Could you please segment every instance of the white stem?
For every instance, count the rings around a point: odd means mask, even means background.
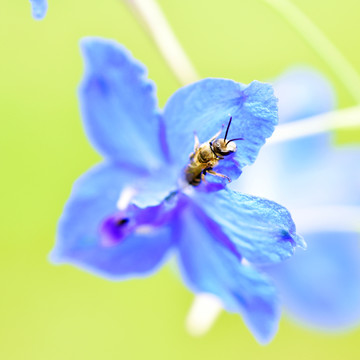
[[[143,24],[156,44],[160,52],[179,81],[183,86],[199,80],[199,76],[187,55],[177,39],[161,9],[155,0],[124,0],[129,4]]]
[[[350,231],[360,231],[360,206],[327,205],[328,206],[318,206],[293,209],[291,212],[298,229],[300,233],[314,232],[333,231],[347,232]]]
[[[262,0],[278,11],[288,22],[293,28],[297,30],[300,34],[328,65],[347,89],[357,103],[360,103],[360,77],[357,71],[336,47],[324,34],[302,11],[289,1],[285,0]]]
[[[204,293],[205,294],[198,294],[195,298],[186,320],[186,327],[189,333],[194,336],[199,336],[203,335],[210,329],[217,318],[223,309],[221,301],[217,297],[213,295]]]
[[[272,136],[268,139],[267,143],[270,144],[287,141],[303,137],[310,136],[339,129],[344,129],[354,127],[360,127],[360,106],[356,106],[349,108],[330,112],[285,124],[277,126],[277,127]]]

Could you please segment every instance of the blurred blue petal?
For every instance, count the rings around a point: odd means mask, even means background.
[[[335,147],[330,133],[327,133],[294,140],[290,142],[275,146],[273,151],[277,153],[276,158],[280,165],[278,169],[279,181],[277,185],[281,194],[279,199],[290,198],[294,202],[305,204],[311,199],[311,204],[339,203],[346,203],[352,199],[357,203],[360,199],[360,189],[357,196],[349,192],[359,188],[360,182],[360,166],[354,166],[358,161],[360,154],[359,148],[346,146],[342,147]],[[333,110],[336,105],[335,94],[332,86],[324,76],[314,70],[307,68],[296,68],[287,72],[274,83],[275,92],[279,97],[279,110],[280,122],[287,122]],[[294,188],[306,188],[308,191],[298,191],[294,194]],[[286,180],[290,187],[290,191],[283,180],[286,173]],[[280,156],[283,161],[278,161]],[[290,192],[294,195],[289,197]]]
[[[341,205],[353,205],[360,204],[360,147],[349,145],[335,146],[329,143],[322,148],[322,156],[320,157],[320,149],[312,148],[307,148],[314,151],[314,155],[309,154],[298,161],[298,171],[302,172],[300,176],[291,171],[285,182],[284,176],[287,172],[286,167],[290,168],[291,161],[286,155],[279,170],[279,174],[278,192],[282,194],[277,198],[292,209],[294,207],[308,206],[340,204]],[[291,147],[290,143],[287,147]],[[317,157],[315,154],[317,149]]]
[[[188,287],[194,292],[209,293],[216,295],[221,299],[226,310],[239,313],[243,316],[244,320],[259,342],[266,343],[270,341],[277,330],[277,324],[280,317],[276,293],[274,288],[267,278],[249,266],[242,265],[240,257],[229,251],[224,244],[228,241],[218,225],[204,215],[200,209],[192,206],[182,213],[177,232],[179,265]]]
[[[279,112],[279,122],[281,123],[293,121],[323,113],[334,109],[336,105],[336,98],[334,90],[330,82],[319,72],[309,67],[301,66],[297,66],[289,69],[276,79],[273,84],[275,94],[279,100],[278,104]]]
[[[233,118],[229,133],[227,138],[245,138],[237,143],[237,151],[234,157],[239,162],[240,168],[253,163],[261,147],[272,133],[277,122],[277,101],[270,85],[254,81],[249,85],[245,85],[224,79],[206,79],[180,89],[173,94],[168,101],[164,110],[164,116],[169,147],[172,160],[177,163],[180,167],[184,167],[188,161],[189,154],[193,151],[194,143],[194,131],[198,134],[200,143],[207,141],[219,131],[223,125],[227,125],[231,114]]]
[[[219,224],[223,231],[232,241],[240,253],[250,262],[260,264],[278,262],[283,260],[292,255],[296,246],[306,247],[304,241],[296,232],[295,226],[289,212],[282,206],[274,202],[267,200],[229,190],[222,190],[215,193],[199,193],[194,195],[194,199],[215,222]]]
[[[296,67],[287,71],[274,82],[274,90],[279,99],[279,123],[290,122],[309,117],[333,110],[336,106],[336,100],[334,90],[329,81],[320,73],[308,67]],[[333,146],[330,133],[325,133],[293,140],[283,145],[287,148],[281,148],[281,155],[284,159],[283,163],[287,173],[299,173],[307,170],[300,168],[306,160],[306,167],[310,164],[315,167],[322,161],[328,150],[328,148]]]
[[[255,164],[244,170],[244,175],[232,187],[237,190],[276,200],[288,208],[291,212],[300,207],[332,205],[356,205],[360,203],[360,146],[348,145],[335,146],[329,141],[325,142],[320,140],[317,146],[317,136],[314,135],[312,147],[306,139],[299,139],[284,143],[268,146],[259,156]],[[303,153],[299,154],[299,148],[306,147]],[[264,174],[266,174],[266,181],[264,181]]]
[[[328,133],[301,138],[269,147],[266,156],[255,164],[255,168],[249,171],[256,171],[256,167],[261,167],[263,161],[269,162],[269,157],[273,159],[272,163],[276,166],[277,179],[274,187],[276,191],[276,198],[291,208],[310,205],[360,204],[360,146],[348,145],[335,145],[332,138],[332,133]],[[281,98],[279,102],[279,113],[281,122],[289,122],[303,117],[316,115],[333,110],[336,106],[336,102],[333,87],[321,74],[313,70],[305,69],[295,69],[284,74],[274,85],[275,91]],[[289,111],[290,105],[285,106],[285,102],[297,103],[293,110]]]
[[[125,48],[113,41],[94,38],[82,39],[81,46],[85,62],[85,74],[80,89],[80,100],[83,120],[88,137],[96,148],[106,157],[123,164],[130,164],[149,171],[159,167],[163,163],[164,157],[161,135],[161,120],[158,111],[154,84],[146,78],[146,69],[139,62],[132,58],[131,54]]]
[[[158,267],[173,244],[170,234],[170,228],[166,226],[167,216],[167,209],[162,205],[155,208],[149,208],[143,211],[133,208],[129,210],[130,214],[118,210],[116,206],[121,192],[125,185],[130,183],[134,175],[125,168],[118,168],[110,164],[101,164],[83,175],[75,184],[71,195],[66,205],[62,216],[59,222],[57,242],[50,258],[55,262],[66,262],[71,263],[99,275],[112,279],[119,279],[129,276],[144,275]],[[123,220],[124,224],[117,222]],[[147,225],[151,225],[150,229]]]
[[[48,5],[46,0],[30,0],[32,11],[32,15],[34,19],[39,20],[43,19],[45,17],[47,10]]]
[[[298,321],[322,330],[336,330],[353,326],[360,321],[360,234],[351,232],[325,232],[305,234],[309,249],[305,252],[300,252],[292,258],[282,263],[264,269],[271,275],[280,291],[282,300],[286,310]]]

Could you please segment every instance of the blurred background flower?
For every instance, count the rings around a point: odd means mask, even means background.
[[[262,152],[255,167],[249,170],[249,177],[240,179],[236,187],[246,192],[250,191],[270,199],[280,199],[289,207],[296,222],[298,230],[307,239],[308,247],[307,251],[299,253],[294,259],[275,266],[264,267],[264,271],[274,279],[281,294],[283,306],[297,321],[325,331],[338,331],[360,324],[360,237],[359,229],[360,213],[360,146],[345,144],[335,147],[332,134],[324,133],[305,137],[283,143],[271,144]],[[317,115],[333,110],[336,105],[335,92],[329,82],[317,72],[309,68],[302,67],[288,70],[273,83],[279,100],[279,117],[282,124]],[[266,176],[266,181],[260,181],[261,176]]]
[[[32,15],[34,19],[39,20],[43,19],[45,17],[47,10],[47,1],[45,0],[30,0]]]
[[[122,2],[74,1],[51,2],[51,10],[42,22],[35,22],[29,15],[29,4],[25,1],[4,3],[0,18],[3,49],[0,71],[2,80],[0,113],[3,126],[0,143],[3,151],[2,206],[1,278],[3,290],[0,302],[2,346],[0,350],[2,358],[21,359],[136,358],[189,359],[203,357],[236,359],[244,355],[253,358],[286,358],[291,350],[293,358],[318,357],[356,359],[360,356],[357,344],[359,330],[332,336],[298,326],[284,317],[280,324],[279,334],[267,348],[260,348],[237,316],[227,314],[221,317],[216,327],[201,339],[192,339],[180,326],[194,297],[179,282],[173,281],[173,273],[166,267],[152,278],[118,284],[105,281],[68,267],[56,268],[47,263],[46,256],[52,245],[57,221],[74,179],[101,159],[88,144],[81,127],[75,91],[82,73],[82,65],[78,50],[78,41],[82,36],[93,35],[115,38],[133,51],[135,57],[148,65],[150,78],[156,81],[161,105],[180,86],[153,44]],[[356,104],[341,80],[328,65],[279,15],[261,1],[239,2],[235,0],[198,2],[174,0],[160,4],[202,77],[210,76],[231,78],[243,83],[274,78],[290,65],[301,62],[320,70],[334,84],[340,109]],[[295,2],[323,31],[355,67],[360,63],[360,53],[355,45],[360,28],[358,17],[359,4],[354,0],[328,1],[325,8],[312,1]],[[341,130],[333,133],[335,146],[359,143],[359,130]]]

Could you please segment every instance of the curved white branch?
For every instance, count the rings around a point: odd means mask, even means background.
[[[337,231],[343,232],[354,231],[360,231],[360,206],[326,205],[328,206],[313,206],[302,208],[293,209],[291,212],[293,216],[299,232],[306,232]]]
[[[293,28],[297,30],[300,34],[328,65],[347,89],[357,103],[360,103],[360,75],[354,67],[336,47],[314,23],[296,6],[291,2],[287,0],[265,0],[263,1],[278,11],[288,22]]]
[[[303,137],[310,136],[331,131],[338,129],[342,129],[354,127],[360,127],[360,106],[355,106],[350,108],[329,112],[308,118],[277,126],[272,136],[267,141],[268,144],[275,144],[275,143],[287,141]]]
[[[159,6],[155,0],[125,0],[126,3],[129,4],[154,41],[165,60],[182,85],[186,85],[199,80],[199,76],[183,48],[177,39],[170,25]]]

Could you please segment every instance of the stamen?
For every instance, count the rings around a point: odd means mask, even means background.
[[[119,197],[119,199],[117,203],[117,208],[120,210],[125,210],[128,206],[129,205],[131,200],[136,193],[136,192],[135,188],[131,187],[125,187],[121,193]]]
[[[137,228],[135,232],[138,234],[140,234],[144,235],[152,233],[156,228],[155,226],[147,225],[142,225],[138,227]]]
[[[221,301],[215,296],[211,294],[203,293],[205,294],[198,294],[195,298],[186,320],[186,327],[189,333],[194,336],[200,336],[205,334],[212,326],[218,316],[221,312],[223,308]]]
[[[125,217],[119,216],[121,214],[116,214],[105,219],[101,225],[100,229],[101,239],[101,244],[106,247],[113,246],[117,245],[124,240],[129,230],[127,226],[125,226],[129,221],[129,219]]]
[[[128,223],[130,220],[129,218],[120,218],[122,219],[118,219],[116,222],[117,227],[118,226],[122,226]]]

